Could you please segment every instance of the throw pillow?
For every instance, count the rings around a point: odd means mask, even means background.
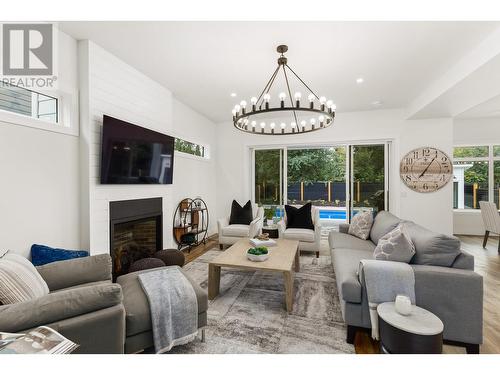
[[[373,222],[373,217],[372,212],[368,211],[359,211],[353,218],[351,223],[349,227],[348,234],[352,235],[361,239],[366,240],[368,239]]]
[[[374,252],[374,258],[378,260],[383,260],[401,262],[409,263],[415,254],[415,247],[408,233],[407,232],[405,224],[399,224],[396,228],[380,238]]]
[[[312,220],[312,216],[311,212],[312,208],[312,203],[308,203],[299,208],[293,207],[294,206],[285,205],[286,216],[286,220],[287,228],[291,228],[310,229],[314,230],[314,224]]]
[[[249,200],[243,207],[235,200],[233,200],[232,205],[230,218],[229,223],[230,225],[237,224],[249,225],[253,219],[253,215],[251,201]]]
[[[53,262],[89,256],[89,252],[82,250],[69,250],[57,248],[53,248],[48,246],[43,245],[33,244],[31,248],[31,252],[32,262],[35,266],[39,266]]]
[[[28,301],[37,298],[41,297],[49,293],[49,288],[34,266],[25,258],[19,255],[9,253],[0,259],[0,302],[4,305]]]

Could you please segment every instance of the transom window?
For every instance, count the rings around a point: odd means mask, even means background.
[[[479,201],[490,201],[495,203],[499,208],[500,182],[500,145],[477,145],[475,146],[458,146],[454,148],[454,174],[453,207],[456,209],[479,209]]]
[[[185,153],[205,158],[209,157],[205,146],[191,142],[179,138],[175,138],[175,150],[179,152]]]
[[[58,123],[58,99],[44,94],[19,87],[10,85],[2,82],[0,85],[0,110],[46,121],[52,123]]]

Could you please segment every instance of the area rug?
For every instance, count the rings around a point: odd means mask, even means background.
[[[339,300],[330,256],[321,255],[318,259],[313,256],[304,255],[300,257],[301,271],[294,274],[294,298],[293,311],[289,314],[285,310],[283,279],[282,274],[257,271],[242,271],[222,268],[221,274],[220,293],[216,299],[209,302],[208,315],[208,326],[206,330],[206,342],[196,340],[186,345],[175,347],[168,353],[177,354],[195,353],[199,354],[252,353],[306,353],[310,354],[329,353],[354,353],[354,347],[346,342],[346,327],[342,319]],[[221,253],[218,249],[212,249],[184,267],[185,271],[204,288],[207,289],[208,262]]]

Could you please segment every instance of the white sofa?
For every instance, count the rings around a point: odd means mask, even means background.
[[[264,216],[264,211],[263,207],[259,207],[255,204],[252,205],[253,221],[249,225],[237,224],[229,225],[229,216],[218,220],[219,245],[221,250],[223,249],[224,245],[232,245],[242,238],[249,237],[247,238],[252,238],[261,233]]]
[[[287,230],[286,219],[286,211],[283,219],[278,223],[279,237],[299,241],[299,251],[308,251],[315,252],[317,257],[319,257],[320,244],[321,238],[321,226],[320,222],[319,209],[313,206],[311,210],[312,219],[314,226],[314,230],[310,229],[288,228]]]

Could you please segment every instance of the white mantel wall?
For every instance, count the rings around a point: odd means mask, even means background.
[[[163,199],[163,244],[165,248],[173,246],[172,225],[174,210],[179,200],[184,197],[200,196],[206,200],[209,207],[215,207],[215,182],[212,177],[215,172],[215,158],[212,154],[210,160],[203,160],[175,153],[173,185],[100,185],[100,156],[102,120],[104,114],[166,134],[205,144],[212,150],[215,149],[215,125],[205,118],[176,100],[170,91],[90,41],[79,41],[79,60],[83,62],[80,72],[82,98],[80,106],[81,130],[80,140],[82,173],[82,189],[84,196],[82,203],[82,233],[89,233],[83,238],[89,241],[82,246],[90,249],[92,254],[109,253],[109,201],[159,197]],[[212,225],[210,233],[214,232],[216,226]]]
[[[399,175],[399,162],[402,156],[412,149],[422,146],[436,147],[451,155],[452,148],[452,119],[405,120],[405,110],[384,110],[344,113],[337,113],[334,126],[324,130],[296,136],[265,136],[248,134],[235,130],[231,122],[217,124],[217,145],[218,155],[217,180],[219,188],[217,192],[217,205],[219,214],[222,215],[229,212],[232,199],[237,199],[242,203],[251,198],[250,149],[253,146],[334,144],[332,143],[391,140],[392,144],[390,180],[390,210],[403,218],[414,221],[435,231],[451,234],[453,230],[452,213],[452,184],[448,184],[437,192],[423,194],[412,191],[401,182]]]

